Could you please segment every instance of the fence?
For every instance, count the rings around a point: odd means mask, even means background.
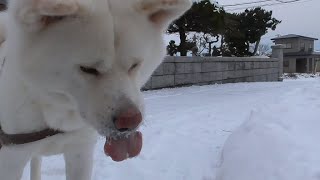
[[[166,57],[163,63],[155,71],[150,79],[143,88],[143,90],[147,90],[174,87],[196,85],[203,85],[219,83],[255,82],[279,81],[283,71],[283,54],[281,46],[273,46],[273,51],[272,58],[258,58],[246,57],[242,58],[238,57]]]

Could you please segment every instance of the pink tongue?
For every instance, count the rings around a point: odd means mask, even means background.
[[[109,140],[107,138],[104,148],[105,154],[111,157],[112,159],[113,160],[117,162],[125,160],[128,158],[131,158],[137,156],[140,152],[142,148],[142,133],[138,131],[133,133],[129,136],[130,137],[114,140],[113,139]]]

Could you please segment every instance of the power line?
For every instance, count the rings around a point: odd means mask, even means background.
[[[282,3],[290,3],[299,1],[301,0],[296,0],[286,1],[278,0],[274,0]]]
[[[273,5],[285,5],[282,3],[271,3],[269,4],[264,4],[253,6],[242,7],[230,9],[226,9],[226,11],[234,11],[238,10],[247,9],[258,7],[275,6]]]
[[[252,8],[259,7],[273,6],[278,5],[284,5],[292,3],[304,2],[311,1],[313,0],[304,0],[306,1],[300,0],[296,0],[286,1],[274,0],[280,3],[274,3],[264,4],[252,6],[243,7],[228,9],[225,10],[228,11],[234,11],[239,10]]]
[[[272,0],[261,0],[259,1],[249,2],[241,3],[233,4],[223,5],[220,6],[224,7],[229,7],[238,6],[252,4],[260,3],[265,2],[274,1]]]
[[[273,1],[277,1],[277,2],[286,4],[287,3],[291,3],[299,1],[302,1],[300,0],[291,0],[287,1],[279,0],[260,0],[258,1],[247,2],[241,3],[231,4],[223,5],[220,6],[224,7],[231,7],[236,6],[247,5],[261,3]]]

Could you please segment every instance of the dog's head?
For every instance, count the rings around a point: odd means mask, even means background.
[[[7,59],[11,62],[8,66],[15,67],[23,81],[32,91],[32,95],[36,98],[42,107],[45,119],[50,127],[66,131],[71,131],[89,124],[95,128],[101,135],[113,137],[120,134],[133,132],[142,123],[143,101],[140,93],[140,89],[150,76],[154,70],[161,62],[165,54],[165,47],[163,41],[163,33],[171,21],[184,13],[190,6],[190,0],[133,0],[127,1],[117,0],[11,0],[9,4],[9,23],[7,35],[7,44],[9,51]]]

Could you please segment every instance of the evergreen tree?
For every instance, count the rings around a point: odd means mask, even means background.
[[[177,54],[178,50],[178,46],[176,45],[174,40],[172,40],[168,43],[170,44],[167,46],[167,54],[171,56],[173,56]]]
[[[221,56],[221,52],[219,50],[215,45],[213,48],[212,56]]]
[[[205,34],[209,34],[212,36],[218,36],[222,31],[222,27],[224,23],[224,14],[225,14],[224,10],[218,7],[214,4],[209,1],[211,0],[205,0],[198,2],[194,2],[190,10],[188,11],[182,16],[170,25],[167,32],[171,34],[174,33],[179,33],[180,40],[179,51],[182,56],[186,56],[188,51],[195,47],[188,46],[187,33],[190,32],[202,32]]]
[[[253,9],[248,10],[248,9],[241,13],[231,15],[228,17],[238,21],[235,26],[227,30],[225,34],[225,42],[229,52],[233,55],[238,56],[248,56],[255,55],[258,49],[261,39],[261,37],[267,33],[269,29],[276,30],[277,25],[282,22],[272,17],[272,11],[267,11],[261,8],[262,7],[258,7]],[[253,52],[250,52],[250,44],[252,44],[255,43],[255,47]]]

